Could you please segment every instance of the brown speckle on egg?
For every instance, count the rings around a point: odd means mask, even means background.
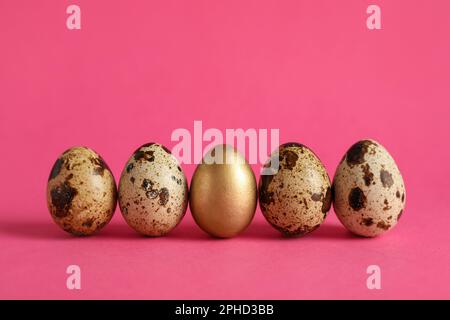
[[[285,236],[290,237],[301,236],[309,233],[319,228],[321,224],[318,224],[314,226],[305,225],[297,227],[296,229],[292,229],[292,225],[288,225],[285,227],[281,227],[275,224],[272,224],[273,227],[280,232]]]
[[[384,200],[384,205],[383,210],[386,211],[392,208],[391,207],[390,205],[389,207],[389,203],[387,199]]]
[[[90,227],[93,225],[94,221],[94,219],[93,218],[89,218],[83,222],[82,225],[89,228]]]
[[[51,203],[54,208],[54,215],[59,218],[65,217],[70,214],[70,210],[73,199],[76,195],[78,193],[76,189],[72,188],[68,182],[63,182],[62,184],[51,189]]]
[[[332,204],[332,194],[331,187],[328,187],[324,197],[322,197],[322,213],[327,214],[327,213],[330,209]]]
[[[130,173],[134,167],[134,164],[133,163],[129,163],[126,167],[127,174],[128,173]]]
[[[151,162],[153,162],[155,158],[154,155],[154,151],[152,150],[143,150],[143,148],[137,150],[134,155],[134,160],[136,161],[145,160]],[[130,164],[133,165],[134,167],[134,164]]]
[[[388,188],[390,188],[394,183],[392,176],[392,174],[387,171],[382,169],[380,172],[380,179],[382,183],[383,187]]]
[[[167,188],[162,188],[159,192],[159,202],[158,202],[161,206],[165,206],[169,200],[169,192]]]
[[[364,175],[363,178],[366,186],[370,186],[372,183],[374,179],[374,174],[370,171],[370,167],[368,163],[364,163],[366,164],[361,165],[361,167],[363,171]]]
[[[381,221],[377,223],[377,228],[383,229],[384,230],[388,230],[391,226],[383,221]]]
[[[294,168],[299,157],[298,156],[295,152],[288,150],[287,151],[286,149],[282,151],[280,155],[280,160],[285,159],[285,167],[286,169],[291,170]]]
[[[365,159],[365,154],[369,151],[369,147],[375,144],[373,141],[369,140],[362,140],[353,145],[348,151],[346,155],[346,161],[349,166],[353,166],[364,163]]]
[[[350,206],[353,210],[358,211],[365,207],[366,201],[366,197],[363,191],[358,187],[352,189],[348,197],[348,202]]]
[[[365,226],[371,226],[375,223],[374,222],[372,218],[364,218],[363,217],[362,222]]]

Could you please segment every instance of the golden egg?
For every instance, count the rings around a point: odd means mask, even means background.
[[[191,182],[190,197],[190,208],[194,219],[201,229],[213,236],[223,238],[228,238],[233,237],[239,234],[251,223],[255,212],[257,201],[257,187],[255,177],[251,168],[242,155],[232,147],[228,145],[218,145],[208,152],[196,169]]]

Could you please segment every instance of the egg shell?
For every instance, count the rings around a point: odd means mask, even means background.
[[[117,195],[115,180],[110,170],[103,159],[94,151],[86,147],[73,147],[62,154],[56,161],[52,169],[48,180],[47,189],[47,204],[51,215],[54,221],[64,230],[75,235],[89,235],[103,228],[111,219],[115,211]]]
[[[283,234],[287,236],[300,236],[311,232],[319,227],[324,220],[331,206],[331,183],[325,168],[317,156],[307,147],[298,143],[289,143],[281,145],[271,156],[265,167],[269,169],[276,160],[280,162],[276,173],[269,175],[261,175],[259,183],[259,198],[261,210],[264,216],[269,223]]]
[[[228,145],[218,145],[207,152],[201,163],[197,167],[195,171],[191,182],[190,197],[190,207],[194,220],[201,229],[212,236],[220,238],[230,238],[235,236],[244,231],[253,219],[257,203],[257,189],[256,180],[252,170],[242,155],[232,147]],[[216,159],[217,161],[210,161],[207,159]]]
[[[136,150],[126,164],[121,176],[119,186],[119,205],[123,216],[128,225],[141,234],[148,236],[161,236],[167,234],[178,225],[184,216],[188,205],[188,184],[185,176],[177,160],[166,147],[156,143],[148,143]]]
[[[334,209],[338,218],[346,228],[355,234],[367,237],[374,237],[384,233],[394,227],[402,215],[405,206],[406,192],[402,176],[394,160],[385,148],[379,143],[373,140],[368,139],[357,142],[347,151],[336,170],[333,181]]]

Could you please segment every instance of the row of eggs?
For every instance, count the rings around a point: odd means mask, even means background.
[[[228,238],[238,235],[251,223],[259,200],[261,211],[268,222],[283,234],[289,236],[303,235],[317,229],[325,219],[332,203],[338,218],[347,229],[360,236],[373,237],[382,234],[396,225],[405,207],[405,189],[402,177],[394,160],[383,146],[372,140],[362,140],[350,147],[339,164],[332,185],[324,165],[310,148],[298,143],[287,143],[280,146],[270,157],[264,167],[269,170],[276,162],[278,169],[271,174],[261,175],[258,187],[252,170],[242,155],[231,146],[219,145],[210,150],[195,170],[189,190],[187,180],[176,158],[162,145],[154,143],[145,144],[135,151],[126,164],[121,175],[118,190],[113,175],[102,157],[87,147],[75,147],[68,150],[59,157],[52,168],[47,185],[47,204],[53,220],[64,230],[75,235],[89,235],[105,226],[112,218],[118,201],[123,217],[129,226],[141,234],[149,236],[161,236],[167,234],[178,225],[184,216],[189,203],[193,218],[200,228],[214,237]],[[209,158],[215,158],[215,162],[205,161]],[[217,161],[218,154],[225,161]]]

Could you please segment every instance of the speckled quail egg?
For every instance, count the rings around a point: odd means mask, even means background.
[[[355,234],[367,237],[375,237],[391,229],[396,225],[404,210],[406,193],[404,183],[400,172],[394,160],[385,148],[375,140],[363,140],[354,144],[347,152],[337,168],[333,182],[334,200],[334,208],[338,218],[346,228]]]
[[[85,147],[74,147],[64,152],[56,161],[52,169],[48,180],[47,191],[47,202],[49,210],[54,221],[64,230],[75,235],[89,235],[105,226],[111,219],[114,213],[116,205],[116,186],[114,178],[110,170],[102,158],[94,151]]]
[[[191,182],[190,199],[190,208],[195,221],[199,227],[207,233],[215,237],[222,238],[230,238],[235,236],[244,231],[253,219],[257,203],[257,187],[255,177],[251,168],[242,155],[230,145],[218,145],[207,152],[201,163],[197,166]]]
[[[188,205],[188,186],[186,178],[177,160],[165,146],[155,143],[148,143],[137,149],[126,164],[121,176],[119,186],[119,204],[122,214],[128,225],[141,234],[149,236],[161,236],[168,233],[177,226],[184,216]]]
[[[278,150],[273,153],[264,168],[273,168],[271,174],[261,175],[259,183],[259,198],[261,210],[264,216],[269,223],[283,234],[287,236],[298,236],[306,234],[318,228],[324,220],[331,205],[331,193],[330,180],[325,168],[317,156],[306,146],[296,143],[287,143],[280,146]]]

